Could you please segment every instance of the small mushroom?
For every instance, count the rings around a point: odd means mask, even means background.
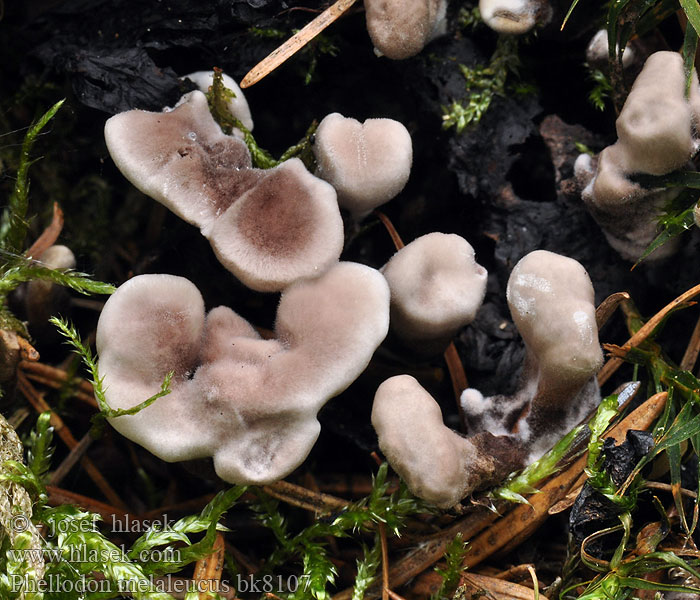
[[[365,0],[367,30],[374,45],[376,53],[392,59],[404,59],[418,54],[429,41],[445,33],[447,0]]]
[[[228,75],[222,73],[222,81],[225,87],[233,92],[234,96],[229,103],[229,109],[232,115],[238,119],[249,132],[253,130],[254,125],[249,106],[242,91],[236,82]],[[202,93],[207,93],[213,82],[214,71],[199,71],[184,76],[183,79],[188,79],[192,81]],[[238,130],[234,130],[239,133]]]
[[[576,177],[583,187],[582,198],[592,215],[603,229],[610,244],[625,259],[636,261],[655,236],[658,217],[666,205],[680,190],[646,190],[629,178],[634,174],[662,175],[685,166],[697,150],[699,142],[695,128],[700,119],[700,92],[697,76],[693,74],[687,99],[683,59],[677,52],[656,52],[649,57],[637,78],[616,122],[618,141],[603,150],[597,158],[597,167],[588,155],[580,155],[575,164]],[[673,246],[667,244],[655,252],[651,257],[662,258],[674,250]]]
[[[380,385],[375,395],[372,413],[372,423],[378,436],[380,448],[393,468],[407,484],[413,494],[439,507],[447,508],[455,504],[471,492],[503,478],[519,464],[511,442],[508,438],[499,439],[488,433],[467,439],[445,426],[439,406],[428,392],[411,376],[402,375],[388,379]]]
[[[135,110],[119,114],[109,119],[105,126],[105,137],[109,151],[119,169],[138,189],[163,204],[186,221],[199,227],[203,235],[208,238],[221,262],[245,284],[258,291],[279,291],[297,279],[316,276],[338,260],[343,245],[343,225],[333,187],[309,173],[298,159],[293,159],[272,170],[252,169],[250,155],[245,144],[235,137],[225,135],[211,117],[204,94],[194,90],[171,112],[157,113]]]
[[[576,260],[542,250],[527,254],[513,269],[507,285],[507,299],[513,320],[524,340],[527,352],[520,388],[513,397],[484,398],[477,390],[467,389],[462,394],[462,407],[469,431],[488,430],[498,436],[512,430],[523,443],[527,443],[530,461],[539,457],[558,439],[598,405],[600,396],[594,376],[602,364],[602,355],[595,318],[594,291],[586,270]]]
[[[434,232],[420,237],[399,250],[382,269],[391,291],[391,328],[400,338],[414,347],[430,351],[442,351],[459,329],[473,321],[484,297],[488,272],[475,261],[475,252],[471,245],[458,235]]]
[[[367,215],[375,208],[395,197],[404,187],[409,177],[412,163],[412,141],[409,133],[400,122],[389,119],[369,119],[362,123],[354,119],[344,117],[338,113],[331,113],[322,120],[316,132],[313,150],[318,165],[316,175],[327,181],[336,189],[339,205],[348,210],[358,219]]]
[[[244,319],[226,307],[215,308],[205,316],[203,299],[194,285],[184,278],[167,275],[140,275],[123,284],[106,304],[96,329],[100,376],[104,377],[107,402],[114,408],[131,408],[156,392],[167,372],[174,371],[170,392],[136,414],[112,418],[111,423],[120,432],[168,462],[213,457],[217,475],[232,483],[268,483],[284,477],[304,460],[321,430],[315,415],[328,399],[340,393],[362,372],[389,329],[389,293],[387,283],[376,270],[354,263],[338,263],[317,279],[299,281],[282,292],[273,339],[263,340]]]
[[[551,18],[552,10],[546,0],[479,0],[479,9],[481,16],[486,25],[498,33],[520,35],[528,32],[538,24],[547,24]]]

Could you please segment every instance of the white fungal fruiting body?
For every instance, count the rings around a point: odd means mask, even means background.
[[[575,166],[576,178],[585,185],[582,197],[593,216],[603,229],[610,244],[626,259],[636,261],[656,235],[656,223],[663,206],[677,194],[678,190],[647,190],[630,180],[630,176],[637,174],[661,175],[683,167],[699,148],[695,130],[700,118],[700,92],[696,74],[692,78],[689,97],[685,95],[686,81],[682,57],[676,52],[657,52],[649,57],[633,86],[616,123],[618,141],[601,152],[597,160],[597,168],[594,172],[588,158],[579,157]],[[674,251],[673,245],[666,245],[651,256],[658,259]]]
[[[445,33],[446,25],[445,17],[447,4],[446,0],[365,0],[367,29],[377,54],[393,59],[404,59],[418,54],[429,41]]]
[[[602,354],[598,340],[591,282],[582,266],[574,260],[547,251],[536,251],[523,258],[515,267],[508,282],[507,299],[515,323],[522,335],[528,351],[521,387],[513,397],[495,396],[486,398],[476,389],[467,389],[462,393],[461,404],[469,435],[466,439],[444,426],[438,405],[416,380],[406,375],[389,379],[380,386],[374,400],[372,422],[378,435],[380,449],[414,494],[441,507],[451,506],[473,491],[493,483],[538,458],[598,404],[600,397],[594,375],[602,363]]]
[[[539,22],[546,23],[551,17],[551,9],[545,0],[479,0],[479,10],[483,21],[492,29],[500,33],[518,35],[528,32]]]
[[[352,263],[339,263],[319,278],[300,282],[286,289],[280,301],[275,328],[277,339],[263,340],[247,322],[228,308],[218,307],[205,316],[202,298],[195,286],[183,278],[167,275],[141,275],[122,285],[105,306],[98,325],[97,340],[100,373],[104,378],[107,400],[113,408],[131,408],[156,392],[166,373],[173,370],[172,392],[135,415],[114,418],[110,421],[117,430],[166,461],[178,461],[213,456],[217,475],[233,483],[268,483],[284,477],[304,460],[320,433],[316,414],[326,401],[349,385],[364,369],[388,330],[389,292],[385,281],[376,270]]]
[[[196,90],[184,97],[182,102],[170,112],[156,113],[134,110],[111,117],[105,125],[105,138],[110,153],[120,171],[141,191],[163,204],[186,221],[199,227],[203,235],[209,239],[220,261],[247,286],[259,291],[279,291],[298,279],[317,276],[337,261],[343,245],[343,226],[333,186],[309,174],[298,159],[292,159],[271,170],[252,169],[250,154],[242,140],[224,134],[212,118],[204,95]]]
[[[535,251],[522,258],[512,271],[507,288],[507,299],[513,320],[524,341],[529,352],[536,357],[540,376],[539,385],[540,389],[554,390],[579,385],[588,380],[602,365],[602,352],[598,339],[595,317],[594,291],[589,276],[581,264],[570,258],[546,251]]]
[[[412,493],[437,506],[447,508],[459,502],[470,490],[469,464],[476,453],[473,444],[444,425],[440,407],[426,390],[411,376],[403,375],[390,378],[380,385],[375,396],[372,412],[372,423],[378,436],[380,448],[393,468],[407,484]]]
[[[608,34],[606,29],[600,29],[593,37],[589,43],[586,50],[586,60],[589,65],[603,66],[608,64],[609,50],[609,42]],[[637,58],[635,50],[628,44],[623,51],[622,60],[622,64],[625,68],[631,65]]]
[[[476,262],[474,249],[467,241],[457,235],[436,232],[420,237],[399,250],[382,269],[391,291],[391,328],[404,340],[417,343],[434,342],[444,346],[459,329],[473,321],[484,297],[488,272]]]
[[[225,87],[234,93],[234,97],[230,99],[228,106],[231,114],[241,122],[244,127],[252,132],[254,125],[249,106],[245,97],[242,91],[236,82],[228,75],[222,73],[222,82]],[[214,73],[211,71],[199,71],[184,76],[183,79],[189,79],[196,85],[201,92],[206,93],[213,82]]]
[[[368,119],[363,123],[351,118],[347,118],[338,113],[331,113],[322,120],[316,132],[313,150],[318,165],[316,175],[329,182],[337,192],[339,205],[349,210],[357,219],[367,215],[375,208],[395,197],[404,187],[409,178],[412,162],[412,141],[409,133],[400,122],[389,119]]]
[[[594,291],[589,277],[582,265],[572,259],[546,251],[535,251],[522,258],[512,271],[507,288],[507,299],[513,320],[525,342],[527,354],[520,387],[512,397],[496,396],[486,399],[476,390],[468,389],[463,392],[461,402],[464,416],[470,431],[488,430],[495,435],[503,435],[509,431],[526,449],[529,462],[538,458],[556,441],[597,406],[600,397],[594,376],[602,364],[602,355],[595,318]]]

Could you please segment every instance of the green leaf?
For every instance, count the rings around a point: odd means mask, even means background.
[[[696,33],[696,37],[695,44],[697,44],[697,35],[700,34],[700,6],[696,0],[678,0],[689,22],[692,26]]]

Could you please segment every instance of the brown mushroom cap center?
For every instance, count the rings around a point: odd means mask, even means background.
[[[292,256],[304,250],[309,239],[313,238],[320,224],[309,205],[308,190],[295,174],[282,168],[268,174],[246,197],[236,221],[238,232],[257,250],[263,250],[275,256]]]

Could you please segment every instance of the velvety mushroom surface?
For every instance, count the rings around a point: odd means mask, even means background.
[[[441,350],[457,332],[462,327],[472,322],[484,298],[488,273],[475,259],[475,252],[471,245],[458,235],[434,232],[416,239],[397,252],[382,269],[391,289],[391,328],[404,340],[413,344],[433,344]]]
[[[368,119],[363,123],[351,118],[347,118],[338,113],[332,113],[322,120],[316,132],[313,150],[317,163],[317,175],[328,182],[336,189],[339,205],[348,210],[357,218],[365,216],[375,208],[394,198],[404,187],[409,177],[412,163],[412,142],[409,132],[400,122],[385,118]]]
[[[172,392],[136,414],[114,418],[110,421],[118,431],[168,462],[213,456],[216,473],[226,481],[237,483],[268,483],[284,477],[304,460],[321,430],[315,415],[325,402],[348,386],[363,370],[388,331],[389,293],[385,280],[376,270],[353,263],[339,263],[319,278],[300,282],[286,289],[281,298],[275,327],[276,339],[263,340],[246,320],[224,306],[205,313],[202,297],[194,285],[186,279],[168,275],[139,275],[121,286],[105,305],[96,331],[100,373],[104,378],[107,400],[113,408],[131,408],[157,392],[167,372],[173,371]]]
[[[633,174],[662,175],[683,167],[697,151],[699,142],[696,130],[700,117],[700,90],[696,73],[692,77],[686,98],[686,79],[681,54],[664,51],[651,54],[635,81],[616,123],[618,142],[604,149],[594,161],[587,155],[581,155],[576,162],[575,169],[577,178],[584,187],[582,197],[588,209],[604,231],[610,244],[624,259],[637,260],[657,234],[657,221],[666,204],[678,194],[680,190],[647,190],[630,179]],[[662,258],[675,250],[674,244],[667,244],[651,255],[652,258]]]
[[[486,399],[476,390],[470,388],[463,392],[461,400],[463,412],[469,431],[489,430],[496,435],[511,433],[527,445],[530,460],[536,459],[596,407],[601,398],[594,377],[603,361],[595,317],[594,292],[590,279],[582,265],[573,259],[546,251],[534,251],[520,260],[511,273],[507,287],[507,299],[513,320],[524,340],[527,352],[520,388],[513,397],[496,396]]]
[[[220,261],[247,286],[259,291],[279,291],[296,280],[320,274],[337,261],[343,245],[343,227],[333,187],[310,174],[298,159],[293,159],[271,170],[252,169],[250,155],[244,143],[236,137],[225,135],[211,117],[204,94],[196,91],[187,95],[173,111],[159,113],[133,110],[111,117],[105,125],[105,137],[109,151],[119,169],[138,189],[163,204],[186,221],[199,227],[203,235],[209,239]]]
[[[448,508],[472,492],[502,478],[522,464],[521,453],[509,438],[496,438],[487,432],[467,439],[445,426],[439,405],[427,391],[411,376],[401,375],[390,378],[380,385],[375,395],[372,412],[372,423],[378,436],[380,448],[393,468],[404,480],[415,495],[439,507]]]
[[[444,33],[445,25],[446,0],[364,0],[367,28],[377,53],[392,59],[404,59],[418,54],[429,41]]]
[[[517,35],[526,33],[535,27],[538,23],[545,24],[551,19],[552,10],[546,0],[479,0],[479,8],[482,19],[491,29],[503,34]]]

